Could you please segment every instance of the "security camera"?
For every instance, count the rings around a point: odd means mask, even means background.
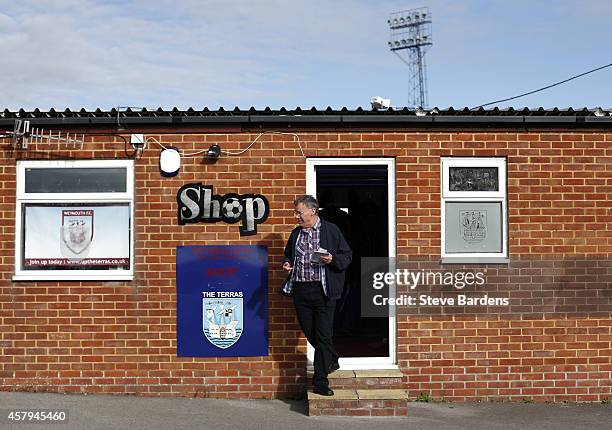
[[[386,99],[379,96],[376,96],[371,98],[371,105],[372,109],[387,109],[390,107],[391,101],[390,99]]]

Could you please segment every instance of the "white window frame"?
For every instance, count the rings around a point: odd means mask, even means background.
[[[16,184],[17,190],[15,225],[15,273],[12,279],[17,281],[26,280],[133,280],[134,273],[134,160],[24,160],[17,162]],[[26,270],[22,267],[23,239],[23,205],[33,203],[47,203],[58,204],[89,203],[93,204],[106,203],[128,203],[130,210],[130,265],[129,270],[120,269],[110,270],[63,270],[59,269],[39,270]],[[27,168],[63,168],[67,169],[76,168],[126,168],[126,192],[76,193],[25,193],[25,173]]]
[[[441,157],[441,255],[442,263],[508,263],[508,228],[507,193],[507,160],[503,157]],[[498,253],[446,253],[446,204],[450,202],[475,202],[500,203],[502,215],[501,223],[502,231],[502,251]],[[449,172],[451,167],[490,167],[497,168],[499,189],[495,191],[449,191]]]

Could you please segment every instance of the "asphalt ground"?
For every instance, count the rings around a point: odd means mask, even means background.
[[[306,401],[260,400],[232,400],[189,398],[158,398],[117,395],[89,395],[10,392],[0,392],[0,428],[29,429],[147,429],[252,429],[261,430],[276,429],[291,430],[312,428],[320,430],[331,429],[354,430],[378,428],[410,430],[433,429],[468,429],[472,430],[517,429],[559,430],[570,429],[612,429],[612,404],[577,403],[563,404],[513,403],[409,403],[409,416],[396,418],[346,417],[308,417]],[[61,423],[48,421],[35,423],[8,421],[7,416],[11,410],[15,419],[19,414],[14,411],[61,410],[67,411],[68,421]]]

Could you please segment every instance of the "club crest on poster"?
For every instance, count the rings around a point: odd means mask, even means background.
[[[205,297],[202,299],[203,323],[203,329],[206,339],[215,346],[222,349],[228,348],[235,344],[243,333],[243,298],[222,299],[218,298],[209,298]]]
[[[62,254],[69,258],[76,258],[83,257],[90,246],[92,242],[94,234],[94,210],[88,209],[86,210],[62,210],[62,224],[60,228],[62,249]]]
[[[461,233],[463,240],[470,243],[475,243],[482,242],[487,236],[487,210],[470,210],[468,211],[460,211]]]

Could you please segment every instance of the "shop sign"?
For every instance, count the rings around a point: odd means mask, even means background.
[[[231,224],[241,222],[239,229],[241,237],[257,234],[257,225],[262,223],[269,217],[269,201],[261,194],[242,194],[230,193],[222,196],[213,194],[213,186],[198,184],[187,184],[180,188],[177,194],[178,210],[178,221],[181,225],[200,222],[225,222]]]

